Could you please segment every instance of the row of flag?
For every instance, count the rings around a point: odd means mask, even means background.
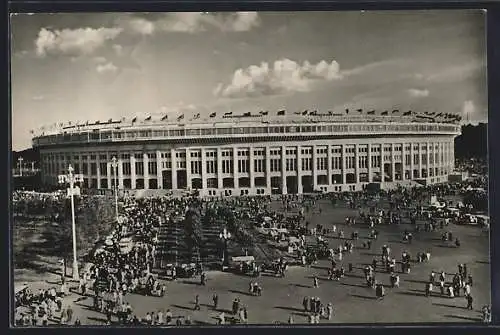
[[[449,113],[424,112],[423,114],[418,114],[410,110],[402,113],[399,109],[395,109],[391,111],[386,110],[379,113],[381,116],[385,116],[397,114],[401,114],[403,116],[416,116],[416,118],[432,121],[436,119],[444,119],[447,121],[461,121],[462,117],[458,115]],[[83,124],[72,124],[72,121],[68,122],[66,126],[62,123],[55,123],[50,126],[41,128],[42,131],[49,130],[53,130],[57,128],[69,129],[72,128],[79,128],[84,126],[95,125],[118,124],[125,121],[125,117],[120,120],[116,120],[110,119],[106,122],[102,122],[98,120],[93,123],[87,121]],[[300,112],[294,112],[295,115],[310,116],[343,116],[352,114],[351,110],[347,108],[343,113],[335,113],[331,110],[326,113],[320,113],[316,110],[311,111],[307,110]],[[269,111],[261,110],[259,113],[254,115],[250,112],[246,112],[240,115],[234,115],[232,111],[223,113],[223,118],[236,117],[260,117],[269,115]],[[285,116],[287,111],[283,109],[276,112],[276,116]],[[183,113],[176,118],[177,122],[181,121],[186,117]],[[366,111],[366,115],[375,115],[377,110]],[[356,109],[354,112],[362,115],[365,111],[362,109]],[[200,113],[198,113],[193,116],[191,120],[195,120],[201,117]],[[209,118],[215,118],[217,115],[216,111],[209,114]],[[134,117],[131,121],[132,125],[138,122],[138,117]],[[160,121],[164,121],[168,120],[168,115],[164,115]],[[152,116],[147,116],[144,121],[152,121]],[[34,135],[34,129],[29,132]]]

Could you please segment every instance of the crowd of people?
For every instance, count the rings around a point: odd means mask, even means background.
[[[430,194],[435,195],[439,198],[451,195],[463,195],[471,184],[457,183],[451,184],[416,187],[409,189],[400,188],[388,191],[317,194],[310,196],[284,195],[279,198],[283,210],[271,209],[274,198],[270,196],[254,197],[199,199],[195,197],[173,198],[160,197],[137,199],[129,196],[122,199],[122,214],[112,231],[92,252],[91,263],[83,272],[78,287],[78,294],[93,297],[93,309],[106,315],[107,325],[116,322],[123,324],[170,325],[174,324],[171,310],[150,312],[140,319],[127,299],[131,293],[161,297],[168,293],[166,285],[152,270],[161,267],[159,249],[159,232],[161,227],[183,219],[189,209],[195,207],[199,209],[205,222],[226,219],[228,228],[241,239],[245,232],[237,223],[242,220],[249,220],[259,225],[267,216],[299,241],[294,253],[298,265],[310,266],[321,259],[331,259],[331,266],[328,270],[328,280],[337,281],[347,275],[343,258],[362,246],[357,243],[360,234],[355,230],[347,240],[342,229],[337,229],[338,223],[312,226],[305,217],[322,212],[325,199],[335,208],[344,202],[348,208],[358,210],[358,216],[346,217],[345,224],[352,227],[363,225],[371,227],[369,237],[363,239],[362,247],[368,249],[378,236],[377,226],[409,223],[416,227],[413,232],[405,230],[402,237],[404,243],[410,244],[420,228],[416,221],[424,222],[425,230],[445,229],[453,222],[451,217],[441,217],[441,212],[424,210]],[[63,278],[59,292],[52,288],[35,295],[27,288],[16,295],[16,306],[37,306],[22,314],[19,325],[46,325],[55,312],[60,313],[59,324],[80,324],[80,320],[74,318],[72,308],[63,304],[64,296],[69,293]],[[401,282],[400,275],[410,273],[414,259],[418,263],[430,261],[430,250],[425,250],[417,253],[413,260],[408,251],[404,251],[399,262],[391,254],[390,245],[383,245],[379,258],[363,269],[367,286],[373,288],[378,299],[382,299],[386,294],[386,288],[376,277],[374,273],[384,271],[389,275],[391,288],[397,289]],[[426,285],[426,296],[432,296],[434,285],[439,285],[442,296],[457,297],[462,290],[467,300],[467,308],[472,309],[473,300],[471,292],[472,278],[465,265],[459,265],[459,270],[453,277],[451,283],[447,283],[444,271],[436,278],[435,273]],[[64,194],[56,193],[46,195],[27,192],[15,192],[14,197],[14,211],[46,214],[43,210],[47,205],[55,209],[51,212],[55,219],[66,200]],[[323,304],[318,297],[304,298],[303,306],[308,315],[308,323],[319,323],[321,319],[330,320],[333,316],[333,303]],[[232,306],[232,315],[240,322],[248,322],[248,310],[236,297]],[[272,265],[275,272],[284,277],[288,264],[282,257]],[[248,291],[253,295],[260,295],[263,287],[252,281]],[[175,325],[191,324],[192,320],[188,317],[176,319]],[[329,248],[329,241],[336,238],[343,241],[336,249]],[[224,324],[229,321],[224,312],[218,315],[218,324]],[[461,206],[461,215],[473,212],[472,206]],[[447,241],[453,240],[452,231],[442,231]],[[483,308],[483,319],[492,318],[488,308]],[[390,208],[385,208],[380,205],[381,198],[387,199]],[[353,263],[347,264],[347,272],[354,272]],[[319,287],[319,279],[314,276],[313,287]],[[276,235],[273,239],[280,240],[287,236]],[[214,295],[214,308],[217,308],[218,298]],[[456,246],[460,245],[459,237],[455,237]],[[290,315],[289,323],[295,322]],[[201,306],[195,303],[195,310]],[[455,204],[447,203],[449,207]]]

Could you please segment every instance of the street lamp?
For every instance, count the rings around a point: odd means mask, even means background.
[[[114,183],[115,199],[115,203],[116,219],[118,222],[118,193],[117,176],[117,172],[118,164],[117,160],[115,156],[114,155],[112,159],[112,163],[114,178]]]
[[[228,229],[224,228],[223,233],[222,231],[219,235],[220,239],[224,241],[224,247],[222,261],[224,266],[224,262],[227,258],[228,241],[231,237],[231,233],[226,230]]]
[[[77,259],[76,240],[75,214],[74,205],[74,197],[75,193],[78,194],[78,192],[75,192],[74,183],[83,181],[83,174],[73,174],[74,170],[70,163],[68,167],[68,175],[60,175],[58,176],[60,184],[64,184],[69,183],[68,193],[70,197],[71,201],[72,223],[72,230],[73,252],[73,279],[77,281],[79,280],[78,265]]]
[[[19,166],[19,171],[21,178],[22,176],[22,163],[24,159],[21,157],[18,158]]]

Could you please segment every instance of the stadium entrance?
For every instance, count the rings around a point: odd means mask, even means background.
[[[296,176],[287,176],[286,179],[287,190],[287,194],[297,194],[298,192],[298,181]]]
[[[313,193],[314,189],[313,188],[313,177],[311,176],[302,176],[303,193]]]

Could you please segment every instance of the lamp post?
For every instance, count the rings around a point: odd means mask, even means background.
[[[24,159],[21,157],[18,158],[19,166],[19,171],[21,178],[22,176],[22,163]]]
[[[69,187],[68,191],[71,201],[72,225],[72,231],[73,253],[73,279],[77,281],[79,280],[79,275],[77,258],[76,241],[75,211],[74,208],[74,196],[75,194],[74,183],[83,181],[83,174],[78,174],[74,175],[73,172],[74,170],[70,163],[68,167],[68,175],[60,175],[58,176],[60,184],[64,184],[69,183]]]
[[[118,222],[118,192],[117,177],[117,173],[118,163],[116,158],[115,155],[112,159],[112,164],[114,177],[115,205],[116,219]]]
[[[222,259],[223,265],[227,259],[228,254],[227,256],[228,241],[231,237],[231,233],[226,230],[228,229],[224,228],[223,233],[222,231],[219,235],[220,239],[224,241],[224,247]]]

